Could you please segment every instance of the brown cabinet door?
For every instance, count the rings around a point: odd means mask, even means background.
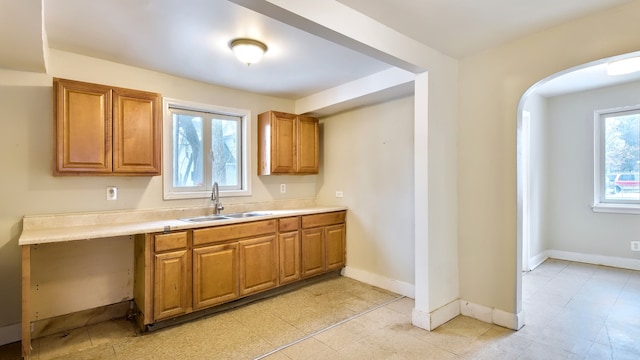
[[[277,112],[273,112],[271,126],[271,173],[294,173],[296,170],[296,119],[295,115]]]
[[[58,175],[89,172],[94,173],[112,173],[112,160],[111,87],[60,79],[54,79],[53,85],[56,127],[56,156],[54,174]]]
[[[154,319],[157,320],[171,317],[183,314],[187,312],[189,307],[188,288],[188,250],[181,250],[172,252],[157,254],[155,256],[154,281]]]
[[[161,171],[161,140],[162,142],[160,115],[160,94],[117,88],[113,90],[113,172],[121,173],[159,175]]]
[[[345,244],[346,232],[345,224],[335,225],[325,227],[326,257],[326,271],[342,268],[345,264],[346,254]]]
[[[238,270],[238,242],[216,245],[193,249],[193,308],[198,309],[229,301],[239,297]]]
[[[268,289],[277,286],[277,269],[278,265],[277,260],[276,237],[274,235],[258,238],[243,240],[239,242],[240,267],[240,294],[245,295]]]
[[[303,278],[322,273],[325,271],[325,253],[324,228],[314,228],[302,230],[301,241],[301,258],[302,276]]]
[[[297,172],[299,173],[318,174],[319,142],[318,119],[305,116],[298,116],[297,131],[297,147],[296,145]]]
[[[269,111],[258,115],[258,175],[287,174],[317,174],[319,166],[319,133],[318,118],[273,111]]]
[[[300,236],[298,231],[293,231],[279,234],[279,268],[280,270],[279,279],[280,285],[298,280],[301,278],[300,260]]]
[[[54,94],[54,109],[56,128],[55,175],[161,175],[161,151],[162,131],[160,94],[55,78],[53,82]]]

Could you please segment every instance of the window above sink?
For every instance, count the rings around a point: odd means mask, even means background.
[[[164,199],[206,198],[211,196],[212,185],[214,181],[219,183],[221,197],[236,196],[251,196],[250,158],[251,148],[249,141],[249,125],[251,114],[249,110],[229,108],[165,98],[164,103],[163,134],[164,162],[163,180]]]

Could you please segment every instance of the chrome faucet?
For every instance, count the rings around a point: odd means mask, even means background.
[[[223,205],[220,201],[219,194],[219,190],[218,183],[214,181],[213,186],[211,198],[213,202],[214,200],[214,215],[218,215],[224,209]]]

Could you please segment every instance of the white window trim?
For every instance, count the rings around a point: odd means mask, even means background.
[[[640,214],[640,204],[636,203],[627,203],[604,200],[605,191],[603,181],[604,177],[603,168],[604,164],[603,142],[604,125],[601,119],[601,114],[608,114],[618,112],[633,111],[640,110],[640,105],[634,105],[598,110],[594,111],[594,201],[592,207],[592,212],[603,213],[636,214]]]
[[[609,213],[630,214],[640,214],[640,205],[628,204],[604,203],[599,202],[594,204],[592,208],[593,212],[602,213]]]
[[[183,199],[207,198],[211,197],[211,190],[186,191],[176,192],[172,191],[173,153],[173,124],[170,107],[175,107],[187,110],[200,111],[205,111],[240,117],[242,118],[241,131],[243,152],[242,150],[242,165],[241,190],[220,190],[220,197],[227,197],[248,196],[252,196],[251,179],[251,144],[252,137],[250,132],[251,128],[250,123],[251,115],[251,111],[246,109],[240,109],[175,99],[164,97],[163,102],[163,195],[164,200]]]

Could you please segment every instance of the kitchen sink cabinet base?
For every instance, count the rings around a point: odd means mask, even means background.
[[[138,311],[137,320],[142,329],[148,329],[158,323],[183,317],[190,318],[192,313],[201,313],[261,293],[267,293],[285,285],[292,285],[302,280],[338,270],[345,265],[345,211],[244,222],[236,224],[213,226],[183,231],[140,235],[136,237],[135,252],[135,301]]]

